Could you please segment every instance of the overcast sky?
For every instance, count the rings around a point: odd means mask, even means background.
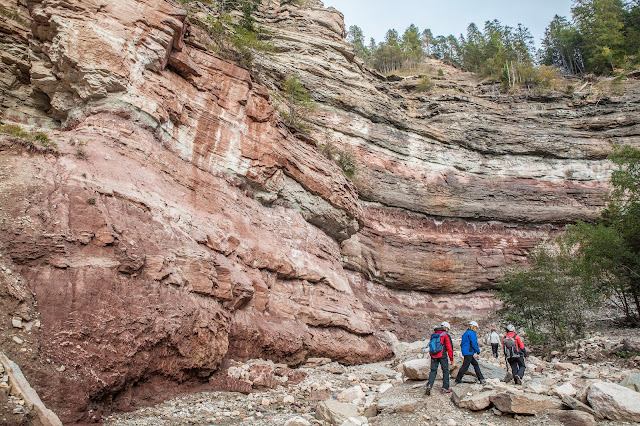
[[[323,0],[326,7],[333,6],[344,14],[346,26],[357,25],[364,31],[367,45],[371,36],[378,42],[383,41],[386,31],[391,28],[396,29],[401,35],[412,22],[421,29],[430,28],[434,36],[454,34],[457,38],[461,33],[466,34],[466,28],[473,21],[482,31],[485,21],[496,19],[500,20],[502,24],[514,27],[520,22],[529,29],[535,38],[535,44],[538,48],[545,29],[556,14],[570,18],[570,11],[572,0],[450,0]]]

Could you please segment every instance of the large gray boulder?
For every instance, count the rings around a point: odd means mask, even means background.
[[[596,382],[589,387],[587,398],[588,402],[595,411],[604,417],[613,420],[623,421],[640,422],[640,393],[634,391],[621,385],[605,382]]]
[[[429,403],[429,398],[424,395],[424,386],[416,386],[409,382],[405,382],[389,389],[380,395],[377,404],[378,411],[392,413],[413,413],[425,407]],[[434,392],[440,391],[434,388]]]
[[[502,380],[505,376],[506,372],[505,368],[498,367],[492,364],[482,361],[478,361],[481,371],[485,379],[495,379]],[[472,375],[472,376],[476,377],[475,369],[471,366],[466,374]]]
[[[597,423],[593,416],[587,413],[582,411],[568,410],[550,410],[547,414],[548,418],[565,426],[597,426]]]
[[[491,401],[499,411],[509,413],[535,415],[550,409],[563,409],[563,404],[558,398],[536,394],[508,391],[498,393],[490,397]]]
[[[358,409],[355,405],[332,400],[325,400],[317,404],[315,417],[320,420],[324,420],[332,425],[341,425],[348,419],[354,417],[358,417],[360,414]]]
[[[621,381],[620,385],[628,388],[634,391],[639,392],[640,392],[640,373],[632,373]]]
[[[582,411],[592,416],[597,420],[603,420],[603,417],[590,407],[575,398],[566,395],[561,397],[562,403],[573,410]]]
[[[416,359],[407,361],[402,364],[400,369],[407,378],[413,380],[427,380],[429,376],[430,370],[430,358],[428,359]]]

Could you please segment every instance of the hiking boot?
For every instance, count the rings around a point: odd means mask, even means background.
[[[479,383],[483,385],[487,383],[486,380],[483,379],[482,381],[481,379]]]
[[[429,396],[431,393],[431,388],[430,386],[426,386],[425,393],[425,395]]]
[[[452,393],[452,390],[450,389],[442,389],[442,393],[444,394],[448,394]]]
[[[522,385],[522,379],[518,376],[514,376],[514,380],[516,385]]]

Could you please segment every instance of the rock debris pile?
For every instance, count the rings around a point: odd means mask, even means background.
[[[421,353],[426,341],[396,345],[396,355],[392,361],[355,366],[344,366],[325,358],[313,358],[297,370],[261,359],[233,363],[227,370],[228,377],[246,384],[248,393],[230,392],[208,392],[176,398],[159,405],[105,418],[107,425],[240,424],[300,426],[305,425],[338,425],[345,426],[415,424],[454,425],[478,425],[535,424],[559,425],[634,424],[640,421],[640,361],[634,358],[621,361],[617,357],[607,356],[594,363],[569,362],[566,358],[574,358],[573,349],[587,348],[583,355],[599,349],[613,351],[623,343],[624,337],[613,338],[597,335],[579,342],[562,353],[554,352],[547,360],[531,355],[527,364],[527,372],[522,386],[503,382],[506,371],[503,359],[494,359],[486,348],[479,362],[486,379],[486,384],[478,384],[472,369],[450,395],[440,393],[441,372],[430,397],[424,394],[425,381],[429,372],[429,360]],[[452,371],[454,377],[461,360],[457,359]]]

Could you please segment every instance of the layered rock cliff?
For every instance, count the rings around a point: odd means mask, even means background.
[[[0,108],[4,121],[21,123],[25,129],[44,130],[53,144],[0,134],[0,224],[2,324],[0,338],[46,401],[66,422],[84,420],[89,409],[105,409],[121,392],[160,377],[178,382],[207,379],[228,359],[262,357],[297,365],[310,356],[325,356],[347,364],[389,358],[394,337],[420,336],[429,320],[447,316],[463,318],[488,314],[498,306],[491,293],[504,266],[520,263],[535,244],[573,220],[592,218],[602,205],[610,166],[603,160],[613,142],[638,142],[638,89],[633,81],[625,94],[596,104],[562,99],[487,98],[473,77],[449,68],[433,94],[415,94],[416,78],[392,82],[366,69],[344,41],[343,16],[315,1],[300,7],[265,1],[259,24],[271,32],[275,52],[258,54],[252,73],[202,47],[182,5],[172,1],[0,0]],[[310,137],[292,134],[274,109],[272,96],[292,73],[311,91],[318,106],[310,118],[315,140],[352,150],[357,161],[356,177],[350,181]],[[19,318],[30,327],[12,328],[11,318]]]

